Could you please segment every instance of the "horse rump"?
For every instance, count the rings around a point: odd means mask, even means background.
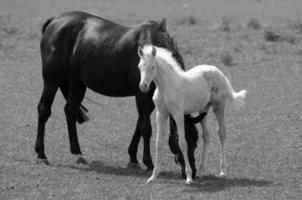
[[[43,23],[41,31],[43,35],[43,33],[44,33],[47,27],[55,17],[51,17],[49,18]]]

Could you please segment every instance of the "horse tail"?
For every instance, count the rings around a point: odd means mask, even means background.
[[[229,80],[225,77],[224,78],[226,82],[227,95],[229,100],[231,100],[232,103],[236,109],[240,109],[240,108],[244,107],[245,103],[245,99],[247,94],[247,90],[245,90],[245,89],[238,92],[234,91],[234,90]]]
[[[84,106],[81,104],[79,107],[79,114],[77,118],[77,121],[80,125],[81,124],[89,120],[89,118],[87,114],[88,113],[88,109]],[[69,85],[67,80],[65,79],[61,82],[60,86],[59,86],[62,93],[65,99],[66,100],[67,100],[69,92],[70,88],[69,90]]]
[[[44,33],[47,27],[55,17],[51,17],[47,19],[42,26],[41,33],[42,31],[42,35]]]

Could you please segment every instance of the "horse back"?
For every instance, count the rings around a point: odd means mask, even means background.
[[[140,28],[129,28],[115,23],[97,16],[82,12],[76,11],[62,14],[56,17],[43,28],[44,32],[40,43],[44,77],[50,71],[54,74],[65,74],[68,76],[75,76],[83,82],[86,86],[95,91],[110,96],[127,96],[132,95],[136,92],[139,78],[137,67],[138,57],[136,52],[137,46],[137,39],[136,35]]]

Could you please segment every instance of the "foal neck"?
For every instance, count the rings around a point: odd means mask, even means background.
[[[165,90],[168,86],[170,90],[174,90],[172,89],[178,87],[182,84],[184,73],[180,67],[181,66],[172,66],[170,62],[165,59],[158,56],[157,57],[157,64],[158,68],[157,70],[157,74],[154,81],[157,86],[160,90]],[[175,67],[179,67],[178,69]]]

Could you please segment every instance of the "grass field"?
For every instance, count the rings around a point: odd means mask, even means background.
[[[302,193],[302,27],[302,0],[230,0],[226,1],[212,0],[197,1],[169,0],[164,1],[90,0],[58,0],[50,1],[28,0],[1,0],[0,8],[0,199],[184,199],[301,199]],[[219,178],[219,145],[217,133],[217,124],[211,112],[209,116],[211,139],[208,167],[209,176],[199,177],[193,185],[187,187],[181,178],[179,166],[175,165],[172,154],[165,148],[165,162],[159,180],[147,186],[146,181],[150,174],[141,169],[127,169],[128,158],[127,149],[134,130],[137,116],[134,98],[108,98],[88,91],[86,96],[101,104],[97,106],[84,99],[84,103],[90,111],[90,122],[78,127],[81,148],[91,165],[85,166],[76,164],[69,151],[68,136],[63,109],[65,103],[60,93],[57,94],[47,126],[45,140],[46,150],[51,166],[35,164],[36,155],[34,151],[37,123],[37,113],[36,108],[42,89],[41,65],[39,47],[41,24],[49,17],[69,10],[82,10],[91,12],[126,25],[134,25],[145,20],[167,18],[168,31],[176,38],[187,67],[205,63],[217,65],[231,80],[236,90],[245,89],[249,91],[245,108],[240,111],[227,110],[226,117],[227,136],[226,147],[228,174],[226,178]],[[154,158],[154,136],[152,142],[152,153]],[[200,161],[200,153],[196,152],[197,161]],[[155,135],[154,114],[152,120]],[[142,157],[140,145],[139,154],[140,161]]]

